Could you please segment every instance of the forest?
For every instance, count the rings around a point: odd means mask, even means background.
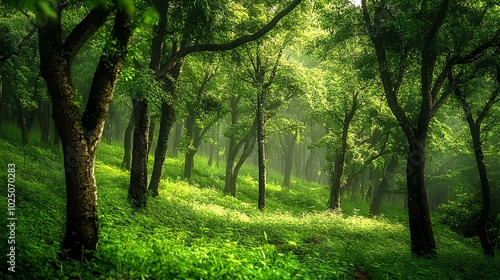
[[[0,167],[2,183],[0,210],[4,221],[0,233],[1,279],[500,279],[500,261],[495,256],[500,248],[500,13],[499,0],[56,0],[1,0],[0,5]]]

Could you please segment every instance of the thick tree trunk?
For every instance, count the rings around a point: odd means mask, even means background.
[[[91,255],[84,255],[84,250],[88,250],[93,251],[97,250],[98,236],[97,190],[94,175],[94,170],[95,150],[93,151],[87,146],[85,141],[80,142],[63,140],[63,146],[66,186],[66,229],[62,247],[69,250],[69,257],[80,260],[82,256],[87,257]]]
[[[132,206],[136,208],[145,208],[147,203],[147,183],[148,145],[148,132],[149,128],[148,111],[148,101],[142,98],[134,98],[133,102],[134,118],[134,133],[132,159],[132,166],[130,174],[130,183],[128,193],[128,199]]]
[[[258,160],[259,174],[258,179],[259,187],[258,210],[264,210],[266,203],[266,165],[266,136],[265,131],[266,119],[264,109],[265,96],[265,92],[259,92],[257,99],[257,134],[258,156]]]
[[[410,148],[407,159],[407,197],[411,243],[411,247],[412,253],[418,256],[429,255],[436,255],[436,249],[430,216],[425,185],[425,178],[424,174],[426,157],[425,151],[426,145],[426,138],[421,139],[409,139]]]
[[[49,143],[50,141],[51,120],[50,117],[50,102],[48,101],[43,101],[39,100],[38,103],[38,111],[37,109],[38,117],[38,121],[40,128],[41,133],[41,137],[40,139],[42,143]]]
[[[283,185],[287,187],[291,186],[290,185],[291,176],[294,160],[294,155],[295,145],[297,137],[297,132],[293,133],[295,134],[290,134],[285,136],[285,142],[287,146],[285,150],[285,157],[284,176]]]
[[[163,166],[166,156],[168,145],[168,139],[175,117],[174,105],[163,101],[161,109],[161,115],[159,132],[156,150],[155,151],[155,157],[152,174],[149,186],[149,189],[152,193],[153,197],[158,196],[159,192],[159,185],[162,175],[163,170]]]
[[[122,168],[126,168],[124,169],[129,170],[131,169],[131,164],[130,166],[131,161],[132,143],[134,124],[134,110],[132,110],[127,127],[125,131],[124,140],[124,157],[122,163]]]
[[[394,172],[396,169],[398,161],[398,156],[392,155],[385,169],[385,173],[380,183],[373,196],[370,207],[369,214],[372,215],[378,215],[380,205],[383,197],[386,192],[389,185],[390,180],[394,177]]]

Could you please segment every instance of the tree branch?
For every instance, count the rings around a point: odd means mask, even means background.
[[[191,53],[197,52],[210,51],[224,51],[233,49],[238,47],[246,43],[256,40],[260,38],[275,27],[279,21],[293,10],[296,6],[302,2],[302,0],[294,0],[291,4],[279,13],[267,24],[256,32],[252,34],[243,36],[232,41],[227,43],[215,44],[199,44],[191,46],[186,47],[181,49],[172,55],[168,60],[161,68],[158,74],[160,77],[164,77],[168,71],[169,68],[173,67],[177,60],[186,56]]]
[[[65,53],[66,60],[67,60],[69,65],[71,64],[78,51],[87,40],[105,23],[110,13],[110,9],[99,6],[92,9],[82,21],[78,23],[68,36],[65,41],[63,46]]]

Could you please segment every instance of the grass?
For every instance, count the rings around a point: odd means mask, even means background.
[[[441,225],[434,223],[438,257],[430,259],[412,257],[410,253],[408,228],[400,213],[386,205],[387,214],[383,217],[366,218],[367,206],[365,202],[343,199],[344,215],[335,215],[326,210],[327,190],[324,186],[296,179],[292,187],[284,188],[274,182],[281,182],[281,175],[273,172],[269,173],[268,204],[264,213],[257,210],[257,194],[256,169],[249,165],[242,169],[238,185],[237,199],[222,194],[224,170],[206,166],[206,158],[197,157],[193,178],[189,182],[179,179],[182,173],[182,158],[167,158],[159,197],[149,199],[146,210],[133,210],[126,202],[129,174],[120,168],[122,152],[120,145],[100,144],[95,169],[98,188],[100,231],[100,247],[94,258],[85,264],[76,261],[62,260],[57,257],[63,235],[65,206],[65,189],[61,148],[34,144],[23,148],[16,144],[16,130],[12,128],[6,134],[4,126],[0,141],[0,165],[4,171],[8,163],[16,163],[16,214],[18,221],[16,231],[16,279],[354,279],[355,275],[366,275],[373,279],[500,279],[500,265],[498,260],[484,257],[476,239],[464,239]],[[14,275],[6,272],[6,241],[0,247],[3,256],[1,278],[12,279]],[[1,203],[1,213],[7,213],[7,203]],[[6,181],[6,172],[2,172],[2,182]],[[2,201],[6,201],[6,192],[2,191]],[[2,241],[8,232],[2,230]]]

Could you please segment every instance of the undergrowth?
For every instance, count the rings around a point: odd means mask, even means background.
[[[353,279],[357,274],[376,279],[500,279],[500,266],[497,259],[483,257],[477,239],[464,239],[442,225],[433,223],[439,256],[429,259],[412,257],[409,248],[409,234],[406,222],[399,217],[401,211],[385,205],[386,216],[367,218],[368,205],[364,202],[344,199],[344,215],[336,215],[326,210],[327,190],[324,186],[296,179],[290,188],[285,188],[273,182],[280,182],[280,174],[271,171],[268,189],[268,202],[266,211],[257,211],[257,195],[256,169],[249,165],[244,167],[239,178],[237,199],[222,194],[224,183],[224,168],[207,167],[205,158],[197,157],[193,177],[189,182],[179,179],[182,173],[182,158],[167,158],[159,198],[149,198],[147,208],[143,210],[134,210],[126,202],[129,174],[120,168],[123,150],[120,145],[100,144],[95,169],[98,191],[100,229],[99,234],[99,250],[87,264],[58,258],[63,237],[65,206],[65,183],[60,148],[47,145],[30,145],[21,148],[14,139],[2,134],[8,141],[0,139],[2,182],[6,182],[6,167],[8,163],[16,163],[16,274],[6,273],[7,243],[2,241],[2,279],[255,279]],[[7,213],[7,203],[1,203],[1,213]],[[7,233],[4,226],[1,239],[5,241]],[[2,201],[6,202],[6,191],[2,191]]]

